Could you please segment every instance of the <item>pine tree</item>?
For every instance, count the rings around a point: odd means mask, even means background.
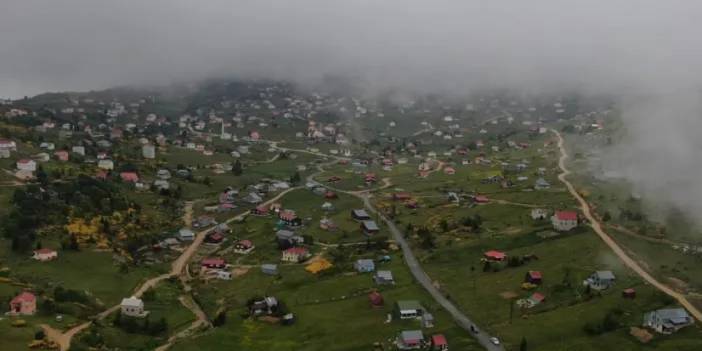
[[[235,176],[239,176],[242,175],[243,171],[243,168],[241,163],[240,160],[236,160],[235,164],[233,165],[232,172]]]
[[[527,341],[525,337],[523,337],[520,344],[520,351],[527,351]]]

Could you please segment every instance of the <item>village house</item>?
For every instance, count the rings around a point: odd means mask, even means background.
[[[245,240],[240,240],[235,243],[233,251],[236,253],[243,254],[247,254],[251,252],[255,247],[252,241],[251,240],[243,239]]]
[[[108,170],[113,170],[114,168],[114,164],[112,160],[106,159],[100,159],[98,162],[97,167],[101,169]]]
[[[447,351],[449,350],[447,341],[446,337],[442,334],[436,334],[431,337],[431,350],[434,351]]]
[[[371,259],[359,259],[354,262],[354,268],[355,268],[357,272],[361,273],[372,272],[375,270],[375,265],[373,260]]]
[[[298,217],[296,213],[294,211],[290,210],[282,210],[284,211],[280,211],[278,216],[280,221],[285,225],[291,227],[298,227],[302,225],[302,219]]]
[[[144,310],[144,304],[142,300],[136,297],[132,296],[132,297],[122,299],[120,306],[121,314],[131,317],[139,317],[139,318],[147,316],[149,312]]]
[[[558,231],[570,231],[578,226],[578,216],[577,212],[571,211],[557,211],[551,218],[552,224],[554,229]]]
[[[0,159],[6,159],[11,157],[11,153],[10,149],[0,148]]]
[[[43,248],[33,251],[33,254],[32,258],[35,260],[44,262],[45,261],[49,261],[58,258],[58,254],[56,250],[46,248]]]
[[[375,308],[379,308],[383,307],[384,303],[384,299],[382,295],[377,291],[373,290],[368,296],[371,307]]]
[[[156,149],[154,145],[150,144],[147,144],[142,146],[142,156],[147,159],[154,159],[156,154]]]
[[[17,150],[17,146],[15,141],[10,140],[6,139],[0,139],[0,149],[3,149],[11,151],[15,151]]]
[[[267,206],[261,205],[262,206],[258,206],[250,210],[250,214],[252,215],[259,216],[267,216],[269,213],[269,209]]]
[[[187,228],[183,228],[179,230],[178,235],[178,239],[181,241],[193,241],[195,237],[195,233],[191,230]]]
[[[394,194],[393,192],[392,199],[395,201],[406,201],[412,199],[412,197],[411,193],[407,192],[395,192]]]
[[[484,258],[489,261],[499,261],[497,262],[505,261],[507,257],[507,254],[503,252],[494,250],[492,250],[484,253]]]
[[[307,259],[310,255],[309,251],[305,248],[301,247],[292,247],[283,251],[281,256],[281,260],[285,262],[298,263],[302,262]]]
[[[59,150],[54,153],[54,155],[58,160],[63,161],[68,161],[70,156],[69,155],[68,151],[63,150]]]
[[[277,275],[278,273],[278,269],[276,264],[262,264],[261,267],[261,272],[268,275]]]
[[[354,211],[353,209],[351,214],[353,219],[357,221],[363,221],[370,220],[371,218],[365,210],[361,209],[355,209]]]
[[[120,177],[123,182],[133,183],[137,183],[139,181],[139,177],[137,173],[135,172],[120,172]]]
[[[644,314],[644,319],[643,326],[650,328],[659,333],[666,334],[671,334],[687,326],[694,324],[694,319],[689,315],[685,309],[681,308],[669,308],[665,309],[660,309]]]
[[[376,222],[371,220],[366,220],[361,222],[361,228],[365,235],[369,236],[378,233],[380,229],[379,228]]]
[[[395,283],[393,275],[391,271],[387,270],[378,270],[373,277],[374,282],[378,285],[394,285]]]
[[[17,161],[16,166],[19,171],[34,172],[36,171],[37,165],[35,161],[30,159],[22,159]]]
[[[281,229],[276,232],[276,238],[278,245],[279,249],[287,249],[291,247],[299,245],[304,243],[304,239],[300,236],[295,234],[295,232],[285,229]]]
[[[394,306],[393,313],[397,318],[402,319],[411,319],[421,317],[425,310],[418,301],[414,300],[398,300]]]
[[[10,301],[9,306],[9,310],[8,314],[13,315],[34,315],[36,312],[36,297],[34,294],[25,291],[16,296]]]
[[[532,284],[538,285],[542,283],[542,273],[539,271],[528,271],[525,276],[524,282]]]
[[[550,188],[550,183],[548,182],[543,178],[538,178],[535,183],[534,188],[536,190],[545,190]]]
[[[223,234],[219,232],[209,232],[205,237],[204,242],[210,244],[219,244],[223,242],[225,238]]]
[[[201,261],[201,267],[209,269],[222,269],[226,267],[227,265],[225,260],[221,258],[206,258]]]
[[[590,288],[597,290],[604,290],[609,288],[613,286],[616,279],[614,274],[610,271],[596,271],[589,277],[585,280],[584,284],[590,286]]]
[[[80,145],[76,145],[78,146],[73,146],[71,150],[72,153],[77,154],[83,156],[85,156],[86,152],[85,151],[85,147]]]
[[[543,220],[547,218],[548,216],[548,211],[544,209],[536,208],[538,209],[532,209],[530,214],[532,219],[535,220]]]
[[[421,330],[410,330],[408,331],[402,331],[397,338],[396,343],[399,350],[412,350],[423,349],[425,342],[423,334]]]
[[[249,311],[251,316],[267,315],[274,314],[278,307],[278,302],[276,298],[269,296],[270,297],[265,297],[259,300],[253,301],[249,307]]]

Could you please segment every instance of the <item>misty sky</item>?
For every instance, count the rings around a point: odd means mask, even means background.
[[[701,44],[697,22],[702,6],[695,1],[571,1],[567,5],[562,1],[382,1],[372,0],[230,1],[219,0],[197,1],[161,0],[152,1],[34,0],[5,0],[0,15],[0,96],[15,97],[49,91],[103,88],[123,84],[157,83],[222,75],[254,76],[311,81],[327,73],[348,75],[362,80],[370,88],[394,86],[431,90],[469,89],[488,85],[550,90],[565,86],[618,91],[645,85],[655,89],[674,89],[682,79],[685,87],[700,80]]]
[[[619,100],[630,135],[610,161],[647,193],[702,214],[702,188],[696,176],[702,172],[702,121],[699,101],[702,82],[702,38],[699,25],[702,1],[607,0],[572,1],[540,0],[522,1],[312,0],[188,1],[174,0],[106,1],[84,0],[3,0],[0,12],[0,97],[17,97],[49,91],[100,89],[118,85],[159,83],[213,77],[257,77],[312,82],[326,74],[354,77],[369,94],[385,87],[401,87],[408,90],[466,93],[474,89],[501,87],[551,93],[576,88],[587,92],[613,94]]]

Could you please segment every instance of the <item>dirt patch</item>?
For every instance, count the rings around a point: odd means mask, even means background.
[[[232,275],[235,277],[239,277],[245,275],[247,272],[248,274],[249,268],[247,267],[237,267],[239,268],[234,268],[232,271]]]
[[[522,231],[521,228],[517,227],[507,227],[502,233],[502,234],[509,235],[514,235],[518,234]]]
[[[677,278],[673,277],[667,277],[667,279],[671,284],[674,289],[680,292],[686,292],[688,289],[688,284],[681,280]]]
[[[639,342],[644,343],[644,344],[649,342],[653,339],[653,335],[651,333],[644,329],[635,327],[631,327],[630,330],[630,335],[634,336]]]
[[[499,294],[501,297],[507,300],[513,299],[519,296],[518,294],[512,291],[506,291]]]

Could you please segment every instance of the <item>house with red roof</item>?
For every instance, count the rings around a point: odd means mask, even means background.
[[[302,262],[310,257],[309,250],[303,247],[292,247],[287,249],[282,252],[281,260],[285,262],[298,263]]]
[[[384,304],[384,299],[382,295],[377,291],[373,290],[368,296],[371,307],[376,308],[382,308]]]
[[[487,196],[483,195],[477,195],[473,197],[473,201],[478,204],[485,204],[489,202],[489,198]]]
[[[331,183],[335,183],[341,181],[341,178],[337,176],[332,176],[328,178],[327,182]]]
[[[545,300],[545,296],[541,293],[537,292],[534,292],[527,300],[527,306],[529,307],[533,307],[541,303]]]
[[[507,258],[507,254],[503,252],[495,250],[491,250],[484,253],[484,258],[490,261],[503,261]]]
[[[249,134],[249,138],[253,141],[258,141],[260,139],[260,135],[259,132],[255,131],[251,131]]]
[[[56,250],[45,248],[44,248],[33,251],[33,255],[32,258],[36,260],[44,262],[45,261],[49,261],[57,258],[58,254]]]
[[[267,206],[263,205],[260,205],[255,208],[250,210],[250,214],[258,216],[267,216],[269,213],[269,209]]]
[[[0,139],[0,149],[4,149],[12,151],[16,151],[17,147],[16,144],[16,142],[11,140],[5,139]]]
[[[338,196],[335,192],[331,191],[326,191],[324,195],[325,198],[328,199],[337,199],[338,197]]]
[[[455,168],[451,167],[445,167],[443,170],[445,174],[450,175],[454,175],[456,172]]]
[[[446,337],[442,334],[436,334],[431,337],[431,350],[434,351],[448,351],[448,345]]]
[[[58,160],[63,161],[68,161],[70,156],[68,151],[64,150],[59,150],[54,153],[54,155]]]
[[[201,261],[201,266],[205,268],[216,269],[221,269],[226,267],[226,262],[224,259],[220,258],[206,258]]]
[[[233,252],[237,253],[242,254],[247,254],[251,252],[255,247],[252,241],[247,239],[245,239],[239,241],[235,243]]]
[[[367,173],[364,175],[364,179],[365,183],[373,183],[377,182],[377,178],[375,174],[376,173]]]
[[[25,291],[15,297],[10,301],[8,314],[13,315],[34,315],[36,312],[36,298],[34,294]]]
[[[526,274],[525,278],[525,282],[538,285],[542,283],[542,273],[539,271],[528,271]]]
[[[139,181],[139,177],[137,173],[135,172],[121,172],[120,175],[121,180],[125,182],[128,182],[135,183]]]
[[[291,226],[298,226],[302,225],[302,221],[293,210],[283,210],[279,212],[278,216],[281,221],[286,225]]]
[[[577,212],[573,211],[556,211],[554,215],[550,218],[554,229],[558,231],[570,231],[578,226],[578,216]]]
[[[392,194],[392,199],[396,201],[406,201],[412,199],[412,197],[411,193],[407,192],[396,192]]]

